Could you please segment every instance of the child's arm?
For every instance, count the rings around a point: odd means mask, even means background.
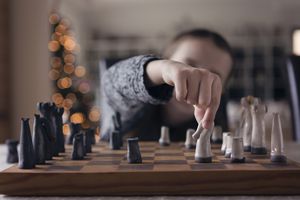
[[[171,85],[175,87],[175,93],[177,101],[184,101],[195,106],[195,110],[194,114],[198,122],[202,121],[203,127],[208,129],[212,124],[215,118],[216,113],[219,106],[222,90],[222,85],[221,80],[219,76],[205,69],[197,68],[192,67],[182,63],[169,60],[156,60],[149,63],[146,68],[147,80],[146,84],[149,86],[154,86],[158,85],[165,84]]]
[[[101,122],[101,135],[102,139],[108,139],[108,134],[113,129],[111,117],[115,112],[119,112],[121,116],[122,127],[122,131],[126,132],[126,131],[130,130],[138,123],[138,119],[146,112],[145,105],[150,104],[161,104],[167,102],[172,96],[173,90],[173,86],[165,84],[161,84],[155,87],[146,87],[145,82],[146,75],[145,68],[149,62],[159,59],[157,57],[148,55],[143,55],[130,58],[117,63],[111,67],[102,75],[101,84],[101,91],[102,95],[101,100],[101,109],[102,113]]]

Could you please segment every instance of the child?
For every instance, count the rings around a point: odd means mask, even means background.
[[[189,128],[196,128],[200,120],[204,128],[209,128],[214,120],[219,106],[222,92],[222,88],[229,76],[233,62],[230,46],[223,37],[216,33],[208,30],[200,29],[190,31],[179,34],[166,49],[164,53],[164,58],[160,58],[153,55],[142,55],[130,58],[114,65],[105,72],[102,77],[102,106],[101,139],[108,139],[110,133],[113,129],[112,117],[117,112],[121,115],[122,135],[129,132],[143,140],[158,140],[160,133],[160,126],[165,125],[170,127],[171,140],[179,140],[185,138],[185,130]]]

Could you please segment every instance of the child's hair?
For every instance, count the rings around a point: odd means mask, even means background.
[[[209,39],[218,47],[228,53],[232,59],[233,61],[232,50],[229,44],[225,39],[224,37],[217,33],[206,29],[202,29],[198,28],[200,29],[195,29],[187,31],[181,33],[176,36],[175,37],[167,47],[164,52],[163,55],[164,58],[170,58],[173,54],[181,41],[187,38],[190,38]]]

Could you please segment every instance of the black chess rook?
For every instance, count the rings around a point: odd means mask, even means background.
[[[128,163],[142,163],[142,159],[141,154],[139,147],[138,141],[139,141],[137,137],[135,138],[128,138],[127,141],[127,159]]]
[[[7,153],[6,162],[9,163],[18,163],[19,160],[18,155],[18,151],[17,147],[19,143],[18,140],[9,139],[7,140],[6,141],[7,149]]]

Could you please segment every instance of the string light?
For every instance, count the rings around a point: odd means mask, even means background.
[[[92,122],[96,122],[100,120],[100,109],[97,107],[93,107],[90,112],[89,115],[89,120],[94,121]]]
[[[86,68],[83,66],[77,66],[75,69],[75,74],[77,77],[81,77],[85,76],[86,72]]]
[[[84,122],[85,121],[85,117],[84,117],[83,113],[78,112],[73,114],[72,114],[70,118],[71,122],[74,123],[79,124],[80,122],[80,124]]]

